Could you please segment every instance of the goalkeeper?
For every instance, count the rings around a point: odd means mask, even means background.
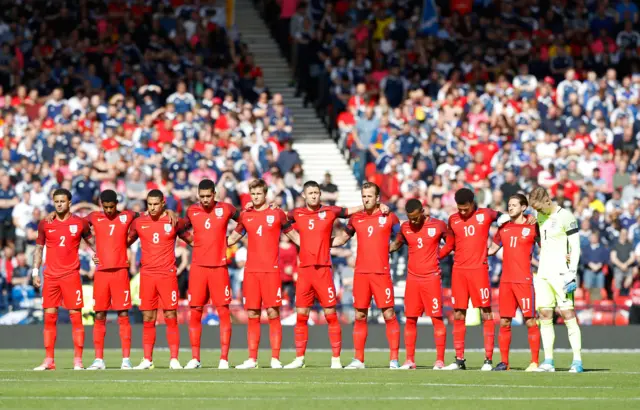
[[[562,208],[551,200],[548,192],[543,187],[537,187],[530,193],[529,200],[530,204],[538,213],[537,218],[540,230],[541,240],[541,246],[538,272],[534,280],[536,304],[540,319],[540,332],[545,356],[545,360],[536,371],[543,372],[554,372],[553,348],[555,337],[553,322],[553,314],[555,307],[559,308],[568,332],[568,337],[573,353],[573,360],[569,372],[576,373],[583,372],[581,353],[581,333],[574,310],[574,295],[577,285],[577,268],[580,256],[580,247],[577,221],[571,212]]]

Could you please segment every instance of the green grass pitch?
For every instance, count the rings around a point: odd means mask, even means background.
[[[307,368],[296,370],[275,370],[268,368],[270,351],[260,351],[260,370],[217,370],[217,351],[205,350],[202,355],[204,368],[197,370],[168,371],[168,351],[157,351],[154,358],[156,369],[148,371],[119,371],[120,355],[118,350],[106,350],[105,361],[112,369],[96,372],[71,370],[73,352],[58,350],[55,357],[58,370],[49,372],[34,372],[30,369],[40,364],[44,352],[33,350],[1,350],[0,355],[0,409],[136,409],[279,409],[392,409],[423,408],[425,404],[435,406],[439,409],[537,409],[554,408],[587,410],[640,408],[640,355],[632,353],[586,353],[583,358],[586,370],[584,374],[570,374],[566,371],[572,356],[566,353],[556,355],[557,373],[526,373],[521,370],[528,365],[529,353],[512,353],[511,362],[514,370],[507,372],[479,372],[483,353],[468,353],[467,360],[469,370],[454,372],[430,371],[435,354],[431,352],[418,352],[416,358],[420,368],[415,371],[388,370],[388,353],[379,351],[366,353],[366,370],[330,370],[330,352],[310,352],[307,356]],[[230,361],[233,366],[246,359],[246,351],[232,350]],[[282,352],[281,359],[285,364],[294,358],[295,352]],[[134,366],[141,359],[141,350],[134,350],[131,355]],[[181,359],[183,366],[190,357],[189,350],[182,350]],[[92,350],[85,351],[85,367],[91,363]],[[342,355],[343,365],[350,361],[350,351]],[[494,365],[500,359],[496,354]]]

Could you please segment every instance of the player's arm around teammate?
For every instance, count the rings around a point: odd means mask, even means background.
[[[527,223],[527,218],[524,214],[528,206],[527,198],[521,194],[516,194],[508,199],[508,213],[511,222],[503,225],[496,233],[488,251],[488,255],[494,255],[503,247],[503,268],[500,280],[499,297],[500,326],[499,335],[499,347],[501,355],[501,362],[492,370],[499,371],[509,370],[509,354],[511,339],[511,324],[517,308],[519,307],[525,319],[525,323],[527,327],[531,353],[531,363],[526,371],[533,371],[538,367],[539,357],[540,335],[535,315],[535,295],[531,270],[531,255],[533,248],[540,238],[538,227]]]

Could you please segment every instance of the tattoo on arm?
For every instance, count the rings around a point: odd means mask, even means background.
[[[33,268],[35,268],[40,269],[42,265],[42,261],[44,245],[36,245],[36,248],[34,253]]]

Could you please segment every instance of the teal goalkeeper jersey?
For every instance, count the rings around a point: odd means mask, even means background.
[[[549,215],[538,213],[537,220],[540,228],[541,242],[540,256],[538,274],[541,277],[553,277],[568,272],[567,255],[570,251],[568,237],[570,235],[578,234],[578,225],[576,220],[571,212],[558,206],[556,210]]]

